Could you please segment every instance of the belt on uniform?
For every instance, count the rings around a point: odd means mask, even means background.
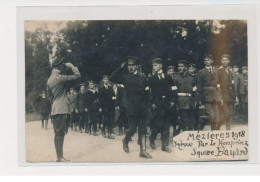
[[[189,93],[179,93],[176,95],[181,96],[191,96],[191,94]]]

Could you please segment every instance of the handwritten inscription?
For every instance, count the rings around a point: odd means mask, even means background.
[[[184,132],[178,136],[173,138],[173,147],[176,155],[180,155],[180,159],[182,154],[185,156],[184,160],[198,161],[203,160],[248,160],[248,144],[247,131],[243,130],[241,131],[188,131]]]

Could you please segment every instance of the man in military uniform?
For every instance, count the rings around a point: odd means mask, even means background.
[[[240,89],[241,100],[241,104],[243,116],[244,121],[247,122],[248,122],[248,68],[247,66],[243,66],[241,69],[242,71],[242,75],[243,81],[242,79],[243,85],[243,86],[241,90]]]
[[[204,60],[205,68],[199,71],[197,75],[197,86],[199,97],[199,102],[201,102],[205,106],[207,118],[208,120],[211,124],[211,130],[218,130],[219,128],[219,109],[218,105],[219,103],[223,104],[219,88],[219,78],[217,70],[212,66],[213,62],[213,56],[209,54],[208,54],[204,56]]]
[[[193,118],[194,116],[194,130],[198,130],[203,129],[206,124],[205,122],[200,122],[199,106],[198,101],[198,93],[196,92],[194,92],[193,98],[195,103],[195,107],[196,106],[193,113],[194,114]],[[197,87],[197,69],[195,64],[191,63],[188,66],[188,72],[191,77],[193,77],[195,87],[196,85]]]
[[[100,109],[99,107],[99,112],[103,112],[102,113],[104,117],[104,121],[102,130],[102,134],[106,139],[106,134],[105,131],[107,127],[108,136],[107,137],[109,139],[115,139],[114,135],[113,137],[112,134],[113,125],[115,114],[115,107],[117,107],[117,105],[115,105],[115,102],[116,98],[113,89],[109,83],[109,79],[107,75],[104,75],[103,78],[103,83],[104,83],[99,89],[98,95],[99,103]]]
[[[132,135],[136,132],[138,126],[138,135],[140,146],[140,152],[139,156],[143,158],[153,158],[150,154],[146,152],[146,138],[147,126],[148,96],[147,97],[149,89],[145,90],[148,85],[148,80],[144,74],[138,73],[137,68],[137,58],[130,56],[126,58],[126,62],[123,63],[120,68],[113,72],[110,77],[114,82],[118,83],[123,84],[126,92],[127,100],[126,108],[127,110],[128,123],[129,127],[126,131],[126,134],[123,140],[123,150],[127,153],[129,153],[129,147],[128,145]],[[122,73],[123,69],[127,63],[128,74]]]
[[[93,132],[94,137],[95,136],[98,136],[97,131],[98,112],[99,108],[98,101],[98,93],[96,89],[95,88],[94,82],[92,80],[90,81],[89,82],[89,87],[86,93],[86,104],[88,112],[89,123],[88,128],[89,133]]]
[[[187,61],[183,60],[179,60],[181,61],[178,61],[178,68],[179,74],[175,80],[177,88],[177,105],[179,109],[178,111],[181,119],[180,126],[178,130],[178,132],[181,130],[185,131],[189,130],[190,131],[194,130],[195,116],[195,112],[196,104],[195,99],[196,101],[196,89],[197,91],[196,83],[196,79],[187,70]]]
[[[76,113],[78,113],[79,119],[79,130],[81,134],[82,132],[82,131],[84,128],[85,120],[87,123],[87,115],[88,113],[86,99],[86,92],[85,85],[83,84],[80,85],[80,90],[76,97]],[[86,125],[85,128],[85,132],[88,132],[87,127]]]
[[[81,76],[77,67],[73,66],[71,63],[67,63],[63,64],[63,59],[59,60],[60,59],[55,59],[52,63],[52,68],[53,66],[52,72],[47,82],[47,86],[49,91],[50,96],[52,100],[52,108],[51,113],[53,122],[53,126],[55,134],[54,142],[57,156],[57,162],[64,162],[69,161],[63,157],[63,147],[66,123],[67,115],[70,114],[70,110],[68,102],[67,92],[68,88],[66,88],[66,86],[67,82],[75,80],[81,77]],[[67,67],[71,69],[73,73],[72,75],[61,75],[61,71],[66,67]]]
[[[154,119],[155,123],[150,136],[150,144],[151,148],[155,149],[156,148],[155,144],[155,140],[157,135],[160,131],[162,144],[161,150],[167,152],[171,153],[171,149],[168,147],[169,143],[169,131],[170,125],[171,107],[173,107],[175,103],[174,92],[176,90],[176,86],[172,78],[168,75],[164,73],[162,69],[163,65],[163,60],[160,58],[156,58],[152,60],[153,71],[154,69],[155,73],[153,76],[149,78],[149,84],[151,91],[151,101],[152,107],[154,111]]]
[[[235,101],[237,104],[238,100],[237,93],[237,88],[235,88],[234,80],[234,76],[232,72],[228,67],[228,66],[230,63],[230,59],[231,59],[230,55],[226,54],[225,54],[221,56],[221,61],[222,65],[219,69],[218,72],[220,91],[221,89],[221,94],[223,102],[223,104],[221,108],[221,110],[223,113],[223,120],[222,120],[226,125],[226,129],[229,130],[231,129],[233,112],[233,108]]]
[[[235,103],[234,108],[234,113],[235,119],[238,119],[242,110],[241,107],[241,93],[243,89],[243,79],[242,74],[239,73],[239,67],[238,65],[234,65],[233,68],[234,83],[235,87],[237,90],[239,103]]]
[[[173,136],[176,136],[177,132],[176,134],[177,130],[178,122],[178,114],[176,104],[173,104],[175,105],[171,107],[171,110],[170,119],[173,126]],[[168,75],[174,80],[175,80],[179,73],[176,73],[175,71],[175,67],[173,66],[168,66],[167,69],[167,75]]]

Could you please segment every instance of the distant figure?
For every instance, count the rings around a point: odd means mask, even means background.
[[[71,127],[71,130],[73,130],[73,128],[76,128],[75,123],[76,116],[75,111],[76,105],[75,101],[76,103],[76,95],[74,91],[74,88],[70,88],[68,96],[70,109],[70,113],[67,128],[68,131],[68,127]]]
[[[48,121],[51,110],[51,104],[49,99],[48,99],[45,91],[43,91],[40,97],[37,99],[38,113],[40,113],[42,125],[42,128],[49,129],[47,128],[48,126]]]
[[[53,122],[53,126],[55,134],[54,142],[57,156],[57,158],[56,162],[66,162],[70,160],[65,159],[63,155],[63,148],[64,138],[66,130],[66,123],[67,117],[70,113],[69,100],[68,101],[67,90],[69,88],[66,88],[67,82],[75,80],[81,77],[80,73],[77,67],[73,66],[73,64],[69,63],[63,63],[63,59],[55,59],[52,63],[52,68],[53,66],[52,72],[47,82],[47,86],[49,91],[52,102],[52,106],[51,113]],[[74,74],[70,75],[62,75],[61,73],[66,67],[70,68]]]
[[[86,99],[86,92],[85,85],[83,84],[80,85],[80,90],[77,95],[76,100],[76,113],[78,113],[79,119],[79,132],[82,133],[83,128],[84,130],[84,125],[87,117],[86,116],[88,113]],[[88,132],[87,127],[87,125],[85,130],[86,134]]]
[[[98,136],[97,131],[98,112],[99,111],[98,98],[98,93],[96,89],[93,81],[89,81],[89,88],[86,93],[86,101],[88,112],[89,123],[88,128],[89,133],[92,134],[92,132],[94,136]]]
[[[99,88],[98,97],[100,105],[99,106],[99,112],[102,112],[104,119],[103,127],[102,130],[102,134],[105,138],[107,137],[109,139],[115,139],[115,138],[112,134],[113,125],[115,113],[115,102],[116,98],[112,87],[109,84],[109,80],[107,75],[104,75],[103,78],[103,82],[104,84]],[[108,134],[106,137],[106,132],[105,131],[107,129]]]

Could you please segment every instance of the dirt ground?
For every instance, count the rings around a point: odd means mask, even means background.
[[[160,135],[157,136],[156,145],[156,150],[151,149],[148,140],[147,145],[147,151],[152,155],[153,159],[145,159],[139,158],[139,145],[137,145],[137,133],[132,137],[133,141],[129,143],[130,153],[125,153],[122,148],[122,140],[124,136],[120,136],[116,134],[113,135],[117,138],[113,140],[105,138],[102,136],[100,131],[98,132],[99,136],[94,136],[89,134],[76,132],[69,129],[69,133],[65,136],[64,147],[64,157],[71,160],[69,162],[137,162],[172,161],[176,161],[174,151],[172,153],[168,153],[161,151],[161,146]],[[51,122],[49,120],[48,131],[41,128],[41,121],[34,121],[32,122],[26,122],[26,158],[27,162],[56,162],[56,156],[54,144],[54,133]],[[234,125],[233,124],[232,129],[247,129],[247,126],[240,123],[238,123]],[[171,126],[170,137],[170,148],[172,148],[172,128]],[[210,130],[210,126],[208,124],[203,130]],[[225,125],[221,127],[221,131],[225,129]]]

